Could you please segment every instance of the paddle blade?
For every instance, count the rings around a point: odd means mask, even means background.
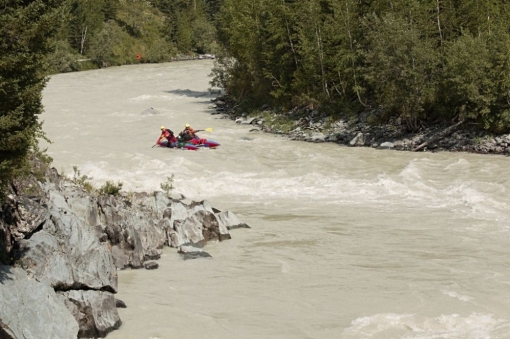
[[[213,130],[213,128],[207,128],[203,130],[207,132],[212,132]]]

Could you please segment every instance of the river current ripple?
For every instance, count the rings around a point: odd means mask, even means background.
[[[250,338],[467,339],[510,338],[510,275],[508,262],[510,237],[509,157],[454,153],[398,152],[291,141],[275,135],[250,132],[251,127],[239,125],[212,113],[209,89],[212,61],[202,60],[153,65],[128,66],[52,76],[43,94],[44,129],[53,143],[47,146],[56,168],[67,175],[72,175],[74,165],[98,187],[107,180],[124,182],[124,191],[154,191],[173,174],[175,190],[194,200],[208,199],[218,209],[231,211],[253,228],[231,231],[232,240],[207,245],[206,249],[214,258],[183,261],[172,248],[165,248],[158,271],[134,270],[119,271],[119,298],[125,301],[129,308],[119,310],[123,323],[120,329],[109,334],[108,338],[222,338]],[[197,129],[213,128],[213,132],[200,135],[222,143],[216,150],[187,151],[153,148],[162,124],[178,132],[187,123]],[[161,114],[147,115],[141,113],[151,107]]]

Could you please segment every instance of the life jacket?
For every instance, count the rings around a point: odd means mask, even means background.
[[[166,138],[169,142],[175,142],[176,140],[176,139],[172,131],[168,129],[165,129],[162,133],[162,137]]]
[[[193,137],[189,131],[185,130],[178,135],[187,142],[188,141],[192,140],[193,138]]]

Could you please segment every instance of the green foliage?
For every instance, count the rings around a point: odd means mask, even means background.
[[[119,181],[117,184],[116,184],[111,181],[106,181],[106,183],[98,189],[99,194],[103,194],[114,195],[114,196],[118,195],[121,190],[123,186],[123,183]]]
[[[85,70],[111,66],[148,62],[169,62],[178,54],[215,53],[219,50],[215,27],[212,20],[219,7],[218,0],[201,1],[147,0],[61,0],[64,4],[61,9],[62,28],[58,32],[54,42],[56,49],[48,60],[53,73]]]
[[[225,51],[220,56],[213,72],[212,85],[220,85],[237,101],[264,102],[283,106],[307,105],[332,114],[339,110],[348,113],[369,110],[383,111],[376,119],[381,122],[397,116],[410,129],[420,128],[422,121],[466,119],[478,122],[496,132],[510,129],[509,68],[509,35],[510,4],[503,2],[469,0],[465,1],[444,0],[432,1],[409,0],[375,1],[339,0],[305,0],[299,1],[271,0],[224,0],[216,20],[219,40]]]
[[[149,42],[151,43],[147,46],[147,50],[143,56],[143,60],[146,62],[157,63],[162,62],[166,62],[171,61],[172,56],[177,55],[177,50],[173,44],[169,42],[162,38],[156,40]]]
[[[64,73],[69,72],[76,71],[80,70],[80,66],[77,60],[79,59],[79,55],[77,55],[67,41],[57,41],[55,47],[55,51],[49,56],[48,61],[50,67],[51,73]]]
[[[266,125],[270,127],[272,130],[283,133],[287,133],[291,131],[295,124],[295,122],[292,117],[284,115],[278,114],[276,112],[266,111],[260,112],[262,111],[255,111],[250,114],[250,116],[258,117],[262,119]]]
[[[105,18],[104,9],[105,2],[102,0],[68,0],[68,9],[70,13],[69,28],[69,34],[70,42],[74,49],[80,54],[86,54],[91,43],[91,39],[97,32],[101,30]]]
[[[216,40],[216,31],[214,25],[209,21],[205,18],[198,18],[191,24],[192,32],[192,49],[199,53],[209,53],[213,54],[217,53],[218,47]]]
[[[71,177],[71,182],[82,187],[87,191],[89,192],[93,192],[94,191],[94,187],[93,186],[90,182],[93,178],[86,175],[82,175],[77,166],[73,166],[73,171],[74,171],[72,179]]]
[[[91,43],[89,55],[96,64],[100,67],[105,67],[113,65],[118,65],[118,55],[118,51],[122,49],[123,42],[129,40],[129,36],[119,27],[117,23],[113,21],[109,21],[104,25],[102,29],[93,39]]]
[[[32,164],[34,163],[34,159],[38,159],[40,166],[32,166],[32,172],[36,179],[41,182],[45,182],[46,180],[45,174],[47,169],[51,164],[53,162],[53,158],[47,154],[47,149],[41,150],[37,144],[30,159]]]
[[[28,158],[37,145],[37,138],[43,135],[41,124],[38,120],[38,116],[43,110],[41,102],[41,94],[46,82],[46,77],[49,72],[46,60],[48,55],[52,53],[53,44],[51,40],[56,34],[61,23],[62,14],[60,10],[61,1],[57,0],[49,1],[40,0],[27,2],[16,0],[10,0],[5,3],[0,12],[0,181],[0,191],[16,176],[29,173],[30,167]]]
[[[445,92],[449,94],[448,98],[451,104],[458,109],[454,111],[463,118],[481,122],[486,129],[502,131],[510,127],[508,97],[508,92],[510,88],[510,35],[506,33],[473,36],[466,33],[449,46],[445,66]]]
[[[363,74],[367,82],[373,89],[379,105],[383,106],[386,111],[395,112],[406,122],[409,129],[413,130],[418,127],[418,122],[422,118],[426,104],[434,100],[435,78],[437,68],[439,64],[438,55],[418,29],[407,23],[402,19],[390,14],[382,18],[375,18],[367,22],[367,45],[363,52],[366,65],[363,70]]]
[[[174,182],[174,174],[172,174],[169,178],[168,176],[166,182],[161,183],[160,187],[167,195],[168,197],[171,193],[171,192],[174,188],[173,184]]]

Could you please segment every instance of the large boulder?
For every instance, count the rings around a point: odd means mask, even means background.
[[[112,256],[110,244],[101,242],[93,225],[99,221],[97,204],[95,198],[75,185],[60,182],[47,182],[43,184],[45,204],[40,206],[44,209],[45,220],[41,220],[41,225],[27,234],[25,238],[16,242],[16,246],[11,252],[14,266],[23,268],[28,274],[55,291],[69,293],[73,291],[80,292],[84,290],[96,293],[107,291],[113,293],[117,293],[117,273]],[[91,317],[95,314],[103,314],[104,303],[92,303],[82,310],[76,320],[81,326],[80,317]],[[31,218],[34,214],[25,213],[16,215],[18,221],[10,225],[23,225],[21,221]],[[108,332],[119,326],[112,323]],[[105,332],[105,329],[97,328],[93,331]],[[117,312],[115,307],[112,312]]]
[[[117,292],[117,274],[109,245],[99,241],[93,228],[89,227],[84,220],[76,215],[68,201],[74,200],[65,196],[62,192],[55,190],[48,190],[49,206],[47,210],[49,218],[44,222],[43,230],[35,233],[20,243],[20,248],[13,253],[17,265],[26,269],[39,279],[47,281],[54,289],[63,290],[80,288],[109,290],[113,292]],[[80,206],[81,210],[88,210],[77,202],[74,207]]]
[[[190,244],[201,247],[205,245],[209,241],[223,241],[231,238],[227,228],[225,227],[221,227],[215,214],[205,210],[206,209],[200,209],[184,220],[178,220],[174,221],[173,228],[175,232],[171,232],[169,239],[170,245],[173,247],[179,247],[183,245]]]
[[[102,213],[100,216],[100,227],[102,232],[106,235],[109,242],[112,246],[112,251],[116,267],[121,268],[131,267],[132,268],[139,268],[143,267],[143,261],[150,259],[157,259],[161,256],[161,251],[166,241],[167,230],[159,221],[163,216],[163,212],[167,205],[169,200],[160,195],[151,196],[146,194],[137,194],[129,202],[113,196],[107,195],[98,197],[98,204]]]
[[[78,322],[80,329],[78,335],[79,338],[103,338],[110,332],[115,329],[119,328],[122,323],[117,311],[116,302],[112,293],[99,291],[85,290],[73,290],[59,293],[62,300]]]
[[[64,339],[77,338],[79,327],[77,321],[59,298],[51,287],[44,283],[39,282],[29,277],[22,269],[5,266],[0,266],[0,339],[37,339],[41,338]]]
[[[250,228],[247,224],[240,221],[235,214],[229,211],[222,211],[214,214],[216,215],[219,224],[220,230],[230,230],[240,228]]]

